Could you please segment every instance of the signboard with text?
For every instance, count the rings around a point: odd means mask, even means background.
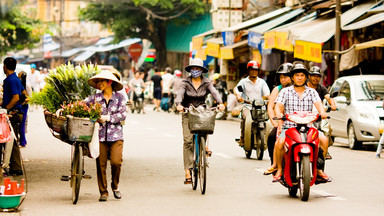
[[[309,61],[320,63],[322,62],[322,45],[317,43],[308,42],[304,41],[296,40],[294,48],[294,57],[297,58]]]

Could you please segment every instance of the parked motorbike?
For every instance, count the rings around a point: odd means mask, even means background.
[[[252,150],[256,150],[256,156],[259,161],[263,159],[264,152],[267,148],[267,144],[265,141],[266,131],[266,121],[268,120],[268,116],[266,110],[266,101],[261,99],[253,101],[245,100],[244,99],[244,103],[253,105],[250,109],[250,116],[249,114],[245,119],[244,138],[244,145],[243,147],[247,158],[250,158],[252,154]],[[244,92],[242,86],[237,86],[239,92]],[[248,109],[250,108],[245,105],[243,109]]]
[[[282,181],[280,181],[282,185],[288,188],[290,196],[296,197],[297,191],[300,190],[300,197],[302,201],[307,201],[310,193],[310,187],[315,184],[317,176],[317,167],[319,148],[319,132],[314,126],[307,126],[320,118],[318,114],[305,111],[299,111],[291,114],[287,114],[282,118],[273,118],[277,120],[288,120],[297,124],[297,127],[289,128],[285,133],[285,150],[284,157]]]
[[[134,87],[135,88],[131,89],[131,98],[133,102],[132,104],[131,111],[133,114],[136,109],[137,113],[140,113],[143,108],[144,104],[144,86],[141,86],[139,83],[138,85],[134,85]]]

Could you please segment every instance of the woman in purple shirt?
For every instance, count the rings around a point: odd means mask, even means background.
[[[101,103],[102,109],[101,117],[97,120],[100,124],[99,134],[100,148],[99,156],[96,160],[97,164],[97,175],[100,194],[99,201],[106,201],[108,197],[107,182],[106,173],[108,157],[108,152],[110,155],[110,160],[112,175],[112,183],[111,185],[114,196],[117,200],[121,198],[121,194],[118,187],[122,163],[123,139],[123,127],[122,123],[126,117],[126,108],[123,95],[117,92],[124,87],[110,71],[104,70],[103,71],[89,79],[88,82],[91,86],[102,91],[90,96],[84,100],[87,104],[94,103]]]

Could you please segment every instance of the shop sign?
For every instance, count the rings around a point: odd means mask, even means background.
[[[288,33],[286,32],[276,32],[275,37],[275,48],[282,50],[288,51],[291,52],[293,51],[293,46],[290,40],[289,41]]]
[[[218,58],[220,57],[220,44],[209,42],[207,42],[207,55],[212,56]]]
[[[203,61],[206,60],[206,48],[200,48],[196,50],[195,58],[199,58],[203,60]]]
[[[197,38],[192,38],[192,50],[197,50],[201,48],[203,44],[203,41],[204,37],[195,37]]]
[[[296,40],[295,46],[294,49],[294,57],[297,58],[309,61],[320,63],[322,62],[322,45],[317,43],[308,42],[304,41]]]
[[[255,48],[259,48],[259,46],[261,42],[261,35],[257,33],[253,32],[250,31],[248,34],[248,45],[251,47]]]
[[[224,46],[226,46],[234,44],[235,39],[234,32],[232,31],[224,31],[226,32],[222,32],[222,36],[224,44]]]
[[[220,53],[221,57],[219,58],[224,59],[234,59],[233,49],[231,48],[221,48]]]
[[[258,49],[253,49],[252,52],[252,60],[254,60],[260,63],[262,62],[262,56],[259,51]]]
[[[265,48],[268,49],[276,48],[276,44],[275,33],[274,31],[270,32],[267,32],[264,34]]]

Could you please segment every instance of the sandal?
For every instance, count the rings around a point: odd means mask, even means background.
[[[263,174],[265,175],[269,175],[277,172],[277,168],[270,167],[271,168],[267,168],[269,169],[265,170]]]
[[[317,181],[326,183],[327,182],[332,182],[332,178],[330,178],[327,174],[323,173],[324,174],[317,174]]]
[[[184,182],[184,184],[192,184],[192,178],[186,178]]]
[[[212,155],[212,151],[208,150],[206,150],[206,156],[211,157]]]
[[[280,176],[273,176],[273,180],[272,181],[273,183],[280,182],[281,182],[282,178],[281,180],[282,176],[283,175],[278,175]]]

